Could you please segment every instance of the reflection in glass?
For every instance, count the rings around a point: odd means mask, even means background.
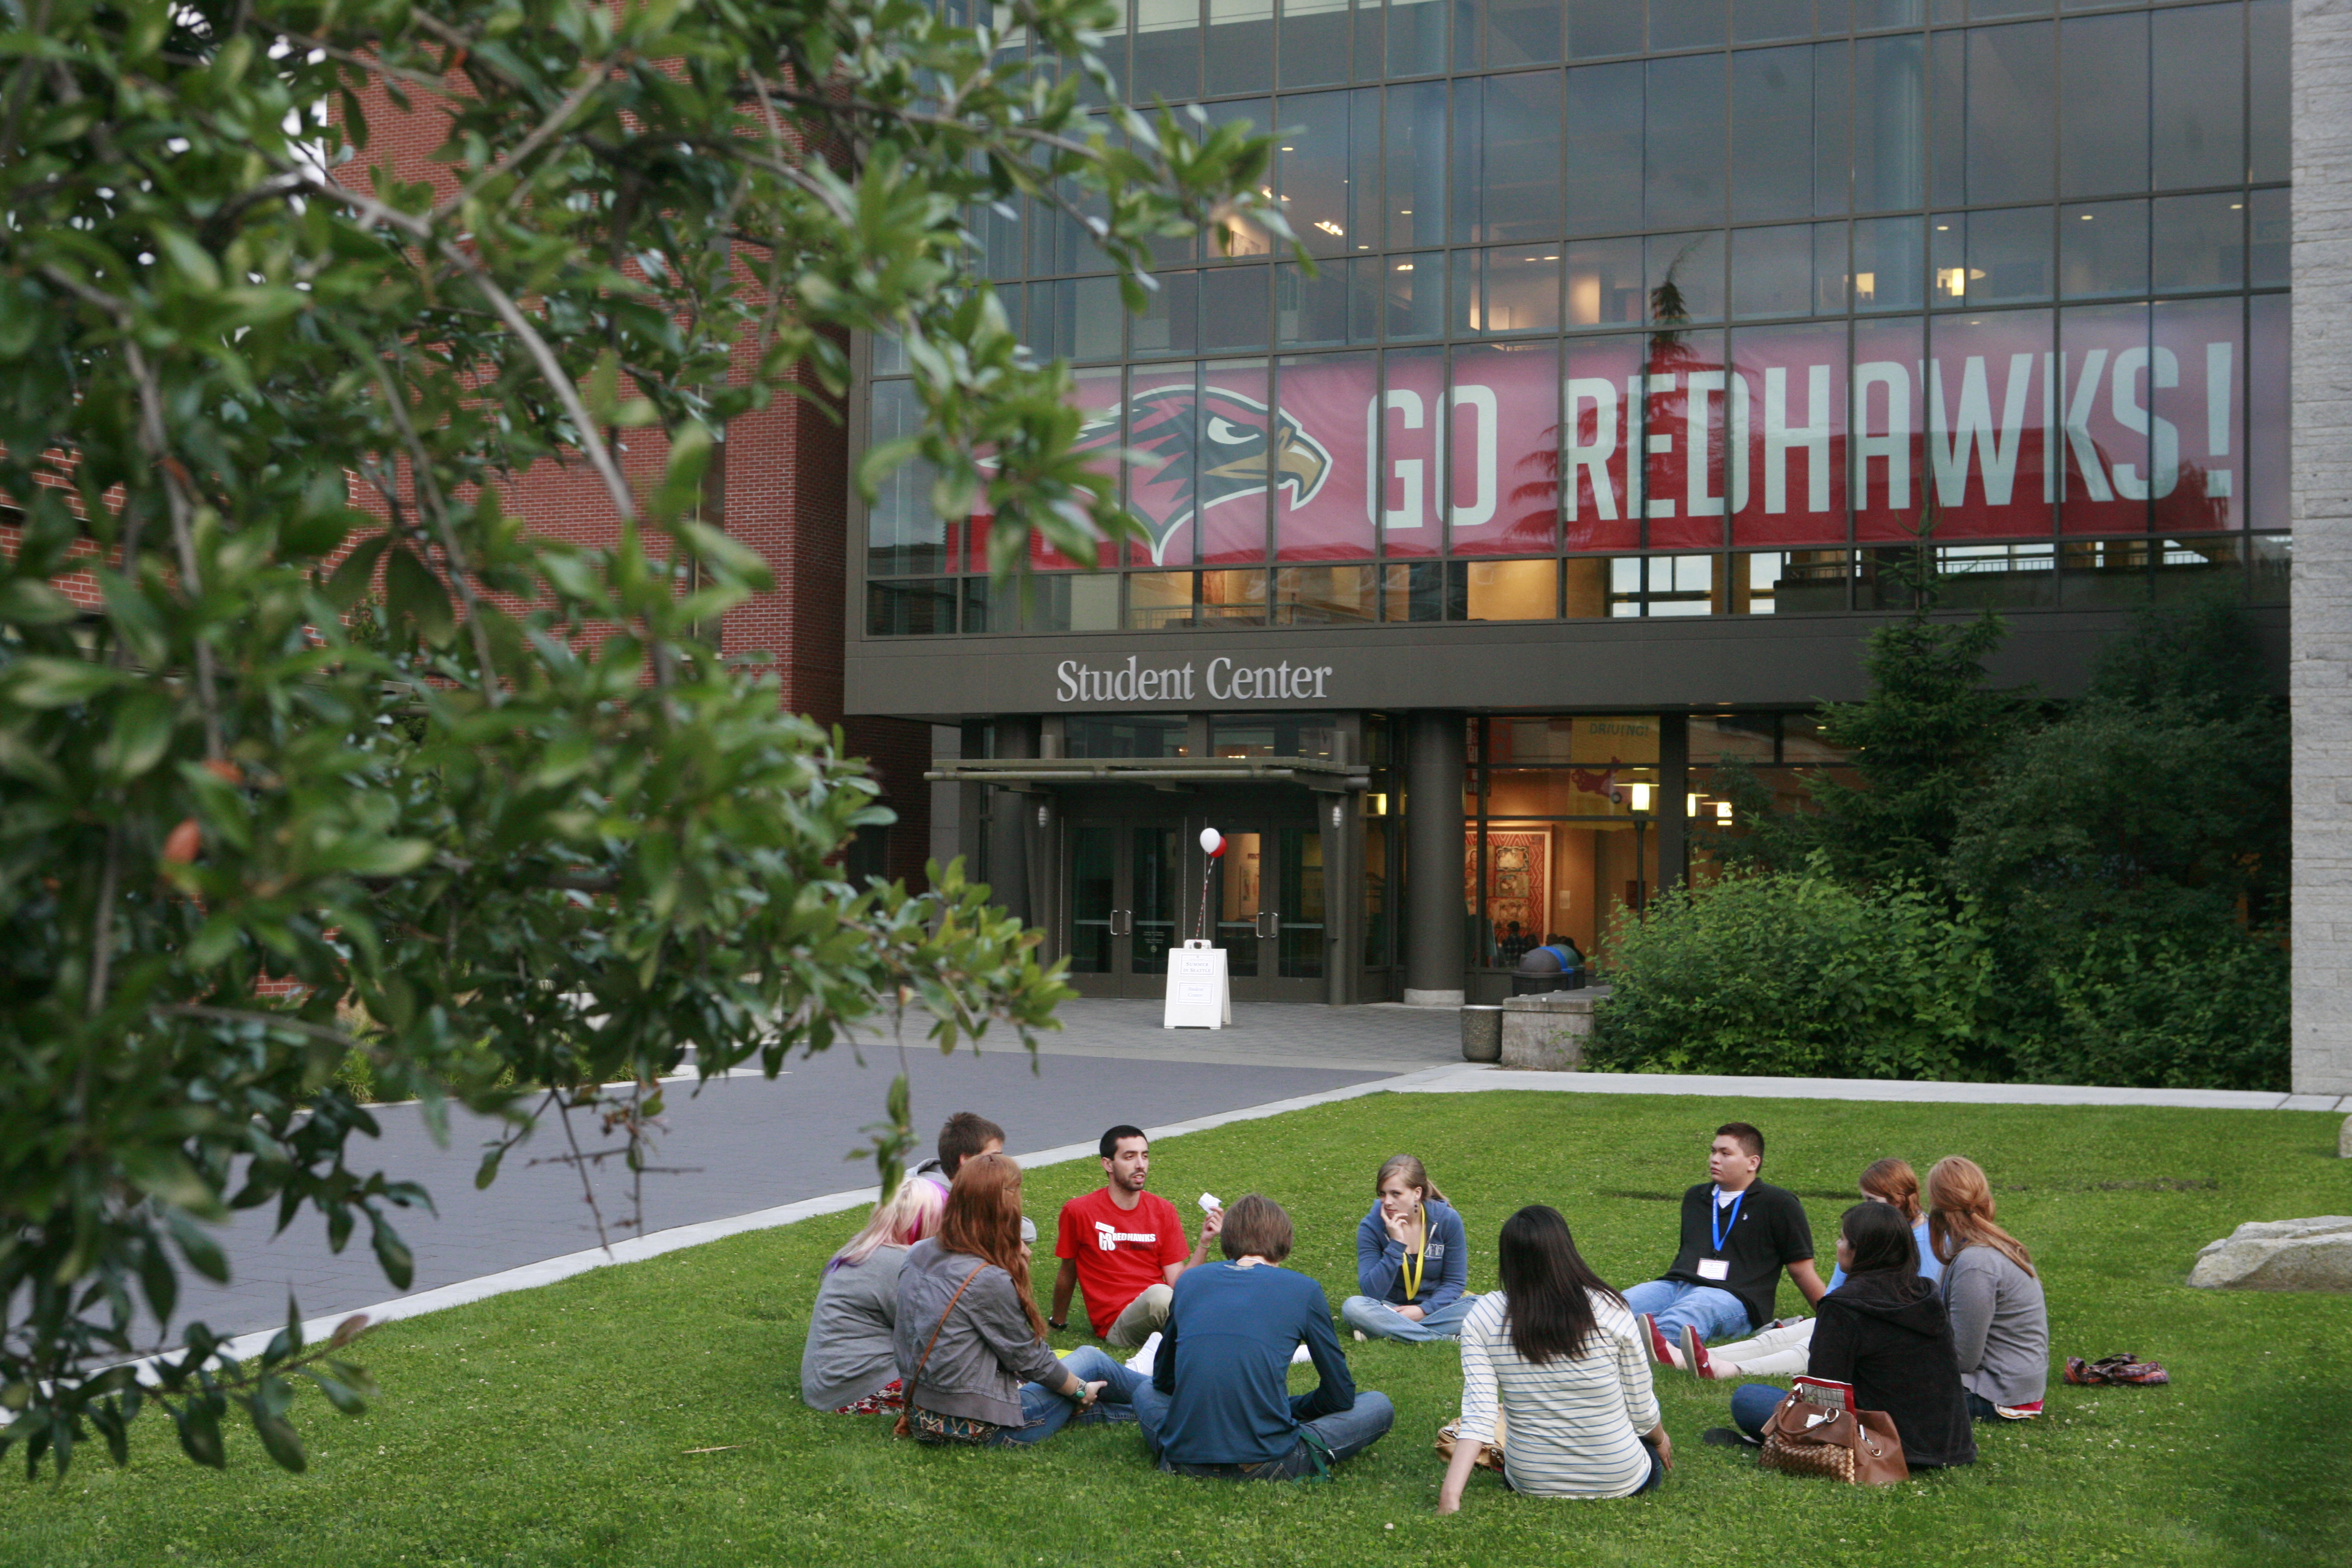
[[[2034,303],[2051,299],[2052,213],[2046,207],[1970,213],[1967,220],[1968,301],[1972,304]]]
[[[1326,888],[1320,828],[1285,826],[1276,830],[1278,893],[1284,906],[1278,935],[1277,973],[1283,978],[1321,979],[1325,973]]]
[[[1639,63],[1574,68],[1567,73],[1568,125],[1566,147],[1567,215],[1570,233],[1591,234],[1639,228],[1643,224],[1642,163],[1643,72]]]
[[[2148,279],[2148,205],[2144,199],[2064,206],[2059,212],[2060,279],[2062,296],[2068,299],[2117,298],[2145,293]]]
[[[940,571],[946,563],[946,530],[930,500],[936,472],[919,459],[909,459],[884,477],[868,517],[867,574],[875,576]],[[874,445],[913,437],[923,429],[923,413],[910,382],[884,380],[872,385],[869,443]]]
[[[1555,63],[1563,58],[1562,35],[1563,9],[1557,0],[1487,0],[1486,66],[1494,68]]]
[[[2143,12],[2125,15],[2068,19],[2061,24],[2061,79],[2060,191],[2069,196],[2146,190],[2148,177],[2148,68],[2147,17]]]
[[[1717,231],[1703,234],[1656,235],[1645,238],[1645,277],[1651,321],[1664,323],[1716,321],[1724,319],[1725,235]]]
[[[1445,258],[1442,253],[1430,252],[1393,258],[1383,264],[1386,338],[1393,342],[1436,338],[1442,331],[1444,293],[1443,277]]]
[[[1811,314],[1814,301],[1813,233],[1810,224],[1738,230],[1733,234],[1731,257],[1732,315],[1738,321]]]
[[[2240,192],[2215,195],[2161,197],[2153,202],[2153,281],[2156,290],[2236,289],[2243,284],[2245,196]]]
[[[1276,571],[1272,618],[1274,625],[1330,625],[1370,622],[1377,618],[1376,588],[1380,568],[1368,564],[1318,564],[1280,566]]]
[[[1813,30],[1812,0],[1733,0],[1733,37],[1735,43],[1766,42],[1810,37]],[[1823,30],[1843,31],[1843,23],[1825,26]]]
[[[1438,0],[1390,0],[1387,10],[1387,75],[1399,77],[1416,76],[1444,71],[1446,61],[1446,6]]]
[[[1155,824],[1132,826],[1132,899],[1129,973],[1160,975],[1167,972],[1167,952],[1177,942],[1182,862],[1181,840],[1179,828]]]
[[[1119,576],[1110,574],[1058,574],[1032,577],[1027,590],[1029,601],[1024,616],[1026,629],[1033,631],[1091,631],[1117,629],[1119,620]]]
[[[956,580],[944,578],[868,583],[867,587],[868,608],[866,632],[870,637],[950,635],[955,630]]]
[[[1284,98],[1279,111],[1283,123],[1276,142],[1277,190],[1284,216],[1309,253],[1320,257],[1342,256],[1360,247],[1350,239],[1351,200],[1355,178],[1376,176],[1376,170],[1359,174],[1349,166],[1354,141],[1349,122],[1352,94],[1343,91]]]
[[[1254,569],[1245,571],[1208,571],[1201,573],[1199,624],[1210,627],[1262,624],[1265,621],[1267,581],[1265,570]]]
[[[1454,89],[1454,163],[1451,235],[1457,242],[1551,237],[1561,232],[1561,76],[1544,71],[1458,82]]]
[[[1916,36],[1859,40],[1853,47],[1855,128],[1853,142],[1854,209],[1860,211],[1915,208],[1923,203],[1925,99],[1923,41]]]
[[[1433,562],[1387,564],[1381,567],[1381,619],[1390,622],[1433,622],[1444,618],[1445,594],[1442,563]]]
[[[2243,142],[2242,15],[2239,5],[2223,4],[2151,13],[2152,172],[2155,188],[2237,184],[2246,177]]]
[[[1387,95],[1384,222],[1388,247],[1394,248],[1441,242],[1444,234],[1446,92],[1442,81],[1389,89]]]
[[[1649,0],[1649,44],[1652,51],[1722,46],[1726,38],[1727,0]]]
[[[1126,626],[1132,629],[1160,629],[1187,626],[1193,623],[1193,574],[1187,572],[1133,573],[1128,576]]]
[[[1272,269],[1261,267],[1208,271],[1202,274],[1202,330],[1201,342],[1204,351],[1243,351],[1265,347],[1267,340],[1267,295]]]
[[[1272,87],[1274,47],[1273,0],[1208,0],[1209,23],[1205,39],[1205,92],[1213,94],[1266,90]]]
[[[1586,326],[1617,322],[1638,323],[1645,316],[1645,292],[1642,277],[1642,241],[1632,238],[1580,241],[1568,250],[1568,321],[1570,325]]]
[[[1350,262],[1331,259],[1321,264],[1319,275],[1310,279],[1302,264],[1284,263],[1277,268],[1275,279],[1276,342],[1284,346],[1339,345],[1348,341]]]
[[[1112,917],[1116,903],[1117,826],[1110,822],[1079,819],[1069,826],[1071,935],[1069,967],[1072,973],[1108,974],[1113,972]]]
[[[2290,175],[2289,106],[2291,102],[2289,16],[2286,0],[2252,0],[2248,8],[2249,75],[2249,177],[2257,182],[2285,181]]]
[[[2249,197],[2250,241],[2248,282],[2254,288],[2286,287],[2290,280],[2291,223],[2289,192],[2284,189],[2253,191]]]
[[[1863,312],[1917,310],[1921,304],[1925,258],[1921,219],[1914,216],[1858,220],[1853,226],[1853,293],[1854,310]]]
[[[1967,95],[1967,198],[1971,204],[2047,200],[2051,195],[2055,56],[2053,23],[1973,29],[1969,34]]]
[[[1491,336],[1532,331],[1557,331],[1559,326],[1559,289],[1561,255],[1556,242],[1550,248],[1499,247],[1484,251],[1456,251],[1453,257],[1453,320],[1457,334]]]
[[[1158,759],[1179,758],[1190,755],[1187,742],[1188,721],[1181,715],[1119,715],[1116,716],[1073,716],[1065,721],[1065,753],[1073,758],[1094,759],[1122,758]]]
[[[1466,619],[1476,621],[1548,620],[1557,617],[1558,563],[1549,559],[1538,561],[1470,562],[1466,565]]]
[[[1641,53],[1643,47],[1643,19],[1641,7],[1623,0],[1568,0],[1569,47],[1571,58],[1592,58]]]
[[[1349,0],[1283,0],[1280,39],[1282,84],[1286,89],[1338,83],[1347,80],[1349,59]]]
[[[1652,226],[1691,225],[1721,222],[1725,204],[1726,113],[1726,57],[1710,55],[1650,60],[1645,67],[1646,103],[1643,167],[1645,216]]]
[[[1814,124],[1813,48],[1799,47],[1740,51],[1731,57],[1732,123],[1738,129],[1732,143],[1730,186],[1734,221],[1804,217],[1813,214]]]
[[[1190,271],[1160,274],[1155,279],[1159,288],[1149,292],[1143,312],[1134,319],[1132,331],[1133,353],[1139,357],[1187,356],[1198,351],[1199,273]]]

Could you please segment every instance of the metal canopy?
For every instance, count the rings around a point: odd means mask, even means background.
[[[1321,757],[1271,756],[1223,758],[1056,758],[938,759],[923,777],[929,782],[989,784],[1018,789],[1024,786],[1142,784],[1157,785],[1228,782],[1294,783],[1321,793],[1340,793],[1369,788],[1369,775],[1359,768]]]

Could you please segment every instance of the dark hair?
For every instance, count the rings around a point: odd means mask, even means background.
[[[1286,1211],[1276,1202],[1254,1192],[1244,1196],[1228,1207],[1220,1231],[1220,1244],[1224,1256],[1230,1259],[1255,1255],[1277,1264],[1289,1257],[1294,1242],[1294,1226]]]
[[[1100,1157],[1107,1160],[1115,1157],[1118,1142],[1129,1138],[1146,1139],[1148,1145],[1148,1138],[1141,1129],[1131,1125],[1120,1124],[1111,1128],[1103,1134],[1099,1145]]]
[[[1717,1130],[1715,1137],[1729,1137],[1735,1140],[1748,1155],[1761,1161],[1765,1151],[1765,1139],[1761,1131],[1752,1125],[1738,1121],[1724,1124]]]
[[[1848,1209],[1841,1219],[1841,1232],[1851,1250],[1852,1261],[1847,1269],[1849,1278],[1874,1272],[1895,1271],[1907,1275],[1918,1272],[1918,1258],[1911,1225],[1894,1205],[1867,1200]]]
[[[1512,1346],[1522,1358],[1534,1364],[1576,1356],[1598,1329],[1594,1300],[1600,1297],[1623,1304],[1623,1298],[1602,1280],[1582,1260],[1562,1215],[1549,1205],[1524,1206],[1506,1221],[1500,1231],[1497,1259]]]
[[[1003,1143],[1004,1134],[1000,1125],[971,1111],[959,1111],[949,1118],[942,1127],[937,1143],[937,1152],[943,1173],[950,1181],[965,1160],[981,1152],[990,1141]]]

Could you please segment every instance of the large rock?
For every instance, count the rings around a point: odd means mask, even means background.
[[[2352,1117],[2347,1117],[2339,1132],[2339,1157],[2352,1158]]]
[[[2250,1222],[2201,1249],[2188,1282],[2197,1288],[2352,1291],[2352,1216],[2338,1215],[2271,1222]]]
[[[1506,1068],[1566,1071],[1580,1069],[1585,1047],[1594,1027],[1594,1007],[1611,993],[1605,986],[1575,991],[1561,991],[1510,998],[1503,1002],[1500,1061]]]

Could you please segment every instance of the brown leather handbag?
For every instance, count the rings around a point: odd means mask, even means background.
[[[1781,1402],[1766,1424],[1759,1462],[1764,1468],[1797,1475],[1824,1476],[1853,1484],[1888,1485],[1908,1479],[1909,1472],[1900,1439],[1890,1417],[1881,1411],[1852,1411],[1823,1406],[1792,1394]]]
[[[1499,1473],[1505,1469],[1503,1447],[1506,1422],[1503,1410],[1498,1401],[1495,1414],[1493,1438],[1482,1444],[1477,1466]],[[1460,1418],[1441,1426],[1433,1446],[1438,1458],[1450,1462],[1459,1441]]]

